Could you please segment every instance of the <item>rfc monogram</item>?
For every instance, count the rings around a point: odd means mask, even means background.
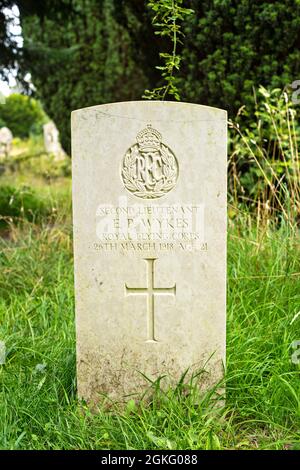
[[[126,189],[138,197],[146,199],[150,199],[162,197],[167,193],[175,186],[178,176],[178,163],[176,157],[169,147],[162,143],[162,135],[149,124],[147,128],[139,132],[136,138],[137,142],[129,148],[124,157],[122,163],[121,175]]]

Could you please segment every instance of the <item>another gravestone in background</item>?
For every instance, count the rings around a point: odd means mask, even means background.
[[[43,125],[44,140],[44,144],[46,152],[55,156],[55,160],[60,160],[64,158],[65,158],[65,153],[61,146],[59,139],[59,132],[55,125],[52,121],[51,121]]]
[[[9,128],[3,126],[0,130],[0,158],[4,158],[10,155],[12,147],[13,135]]]
[[[5,364],[6,354],[6,347],[5,342],[0,340],[0,365],[1,365]]]
[[[188,368],[190,373],[205,367],[204,386],[209,387],[222,377],[225,354],[226,203],[226,111],[194,104],[150,101],[108,104],[79,110],[72,113],[73,193],[77,341],[78,388],[80,396],[94,403],[103,393],[119,400],[145,390],[148,384],[143,375],[153,380],[166,375],[162,383],[175,383]]]

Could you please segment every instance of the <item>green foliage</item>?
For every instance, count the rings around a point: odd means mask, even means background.
[[[0,62],[0,79],[6,79],[7,70],[12,68],[16,68],[16,61],[19,57],[19,53],[18,46],[15,34],[12,34],[11,28],[12,19],[5,14],[3,10],[10,9],[17,3],[13,0],[1,0],[0,9]]]
[[[30,138],[26,140],[14,139],[13,148],[13,152],[7,160],[2,161],[2,168],[6,171],[5,176],[7,178],[13,178],[14,174],[18,178],[28,179],[29,175],[32,178],[41,178],[45,181],[50,182],[62,177],[71,176],[71,161],[67,156],[64,158],[56,159],[54,155],[46,153],[44,147],[44,139],[42,135],[31,134]],[[31,184],[30,179],[28,184]]]
[[[46,112],[58,125],[65,150],[70,151],[70,112],[74,109],[109,102],[139,99],[147,87],[146,98],[159,99],[168,96],[172,98],[220,107],[228,109],[231,119],[241,106],[254,107],[253,89],[262,84],[266,88],[282,88],[300,75],[300,54],[298,46],[300,39],[300,4],[291,0],[270,2],[257,0],[226,1],[192,0],[188,2],[171,0],[141,2],[137,0],[120,1],[116,0],[64,0],[60,2],[28,2],[25,9],[23,2],[19,0],[24,40],[21,65],[22,73],[30,72],[39,97],[44,104]],[[155,68],[159,61],[159,50],[162,64]],[[152,27],[150,15],[154,15]]]
[[[0,185],[0,228],[6,227],[9,223],[13,222],[17,223],[25,219],[32,222],[41,220],[41,217],[51,214],[51,208],[47,207],[45,201],[38,196],[34,190],[28,187],[15,187],[7,185]]]
[[[0,449],[7,449],[218,449],[284,449],[296,447],[299,442],[299,399],[300,393],[299,366],[291,363],[291,343],[300,337],[300,320],[292,321],[299,309],[299,249],[285,228],[276,233],[270,232],[262,240],[259,233],[252,232],[244,225],[229,229],[228,260],[228,337],[226,387],[226,403],[214,414],[211,409],[211,391],[195,402],[196,389],[190,384],[162,392],[157,385],[148,389],[149,403],[130,402],[125,410],[106,410],[102,408],[93,414],[77,402],[76,394],[73,263],[69,225],[70,215],[60,225],[35,227],[31,224],[14,233],[14,239],[0,239],[0,337],[7,347],[6,363],[0,367]],[[58,214],[65,210],[61,205]]]
[[[144,18],[138,19],[132,10],[109,0],[73,0],[69,15],[58,14],[56,18],[45,16],[42,21],[37,14],[25,15],[22,20],[24,40],[24,53],[27,58],[33,82],[48,114],[59,127],[63,148],[69,153],[70,149],[70,114],[73,109],[114,101],[122,101],[138,99],[149,82],[145,74],[148,69],[151,58],[151,50],[149,56],[136,52],[137,33],[141,43],[145,42],[148,48],[147,36],[143,37],[145,28]]]
[[[299,221],[300,207],[300,192],[299,183],[300,179],[299,138],[300,128],[296,108],[291,101],[288,94],[279,89],[269,91],[261,86],[255,98],[255,119],[251,118],[248,107],[244,107],[236,121],[230,121],[230,129],[229,188],[231,202],[236,208],[243,202],[254,209],[257,217],[277,221],[284,219],[293,225]]]
[[[5,127],[5,123],[2,117],[1,116],[1,106],[5,101],[5,97],[0,91],[0,128]]]
[[[182,52],[182,65],[180,73],[180,87],[183,98],[188,101],[220,107],[227,109],[232,117],[242,105],[253,105],[253,87],[257,88],[262,85],[268,88],[282,88],[286,85],[300,76],[300,52],[298,47],[300,40],[300,2],[292,0],[263,1],[259,0],[225,0],[204,1],[192,0],[188,4],[194,9],[195,14],[188,17],[184,27],[185,39]]]
[[[4,104],[0,105],[0,118],[16,137],[27,138],[32,130],[36,133],[42,133],[42,125],[46,122],[47,118],[39,102],[34,99],[24,95],[14,93],[7,97]]]
[[[71,160],[67,157],[57,161],[56,161],[54,156],[50,154],[46,154],[43,152],[33,154],[27,153],[20,157],[10,158],[6,163],[7,166],[11,171],[22,174],[30,173],[34,177],[41,178],[45,181],[52,182],[59,178],[71,176]]]
[[[167,96],[177,99],[180,95],[183,100],[229,109],[231,118],[242,105],[253,106],[253,87],[280,88],[300,77],[300,3],[293,0],[277,0],[273,2],[257,0],[226,1],[222,0],[185,1],[165,0],[142,2],[138,0],[46,0],[40,3],[29,0],[15,0],[20,10],[24,39],[24,47],[18,56],[19,78],[31,72],[33,82],[49,116],[57,123],[62,136],[64,148],[69,152],[70,144],[69,116],[71,110],[86,106],[113,101],[138,99],[146,88],[154,90],[145,94],[151,98]],[[7,33],[7,21],[3,22],[3,43],[6,49],[1,56],[3,72],[15,61],[16,49]],[[155,69],[158,59],[161,50],[162,65]],[[154,25],[151,27],[150,14],[154,14]],[[185,41],[179,43],[183,33]],[[170,41],[174,49],[170,53]],[[7,0],[7,4],[15,3]]]
[[[299,295],[300,256],[297,229],[283,219],[281,224],[260,224],[259,209],[254,220],[241,199],[230,196],[230,209],[238,214],[228,223],[228,273],[227,364],[225,381],[221,385],[226,385],[226,399],[217,412],[212,412],[214,390],[199,394],[200,375],[187,384],[182,381],[172,389],[161,391],[159,380],[147,388],[145,402],[131,399],[125,409],[111,408],[109,412],[102,406],[94,415],[77,400],[76,390],[73,270],[70,178],[53,177],[55,162],[35,156],[39,144],[38,139],[31,139],[17,171],[0,176],[5,182],[0,191],[0,212],[11,220],[0,238],[0,340],[5,342],[7,352],[6,363],[0,366],[0,449],[155,449],[296,449],[299,445],[300,394],[299,365],[291,363],[292,343],[300,338]],[[275,163],[284,158],[291,161],[297,158],[297,138],[291,142],[293,128],[298,129],[296,115],[286,96],[278,90],[271,92],[261,88],[257,101],[257,121],[246,128],[241,115],[239,126],[232,124],[231,147],[237,164],[248,164],[248,173],[255,172],[254,184],[262,186],[262,196],[270,187],[265,178],[268,167],[264,159],[270,147]],[[299,202],[299,194],[294,192],[295,203]],[[277,174],[288,179],[287,172]],[[44,179],[47,171],[53,176]],[[296,187],[285,185],[289,191]],[[31,158],[24,159],[31,152]]]
[[[145,90],[144,98],[153,100],[160,99],[164,100],[168,94],[169,95],[177,100],[180,100],[179,90],[176,83],[175,71],[180,69],[181,56],[177,53],[177,47],[178,43],[182,43],[180,39],[183,35],[180,24],[185,18],[193,13],[193,10],[186,8],[182,6],[183,0],[158,0],[154,1],[150,0],[147,7],[151,8],[154,13],[153,24],[156,29],[155,34],[163,38],[167,38],[171,41],[172,47],[172,53],[160,53],[159,56],[164,61],[164,65],[155,67],[162,72],[161,73],[164,84],[163,85],[152,90]]]
[[[6,181],[0,188],[0,213],[6,225],[5,236],[0,239],[0,338],[7,346],[6,364],[0,366],[0,449],[298,449],[300,439],[300,394],[299,365],[291,363],[291,343],[300,338],[299,295],[300,262],[298,236],[295,222],[299,221],[299,125],[296,113],[285,92],[261,88],[253,100],[252,84],[290,80],[298,69],[296,44],[299,2],[282,2],[234,1],[191,2],[198,16],[190,16],[185,24],[186,40],[183,52],[182,87],[191,100],[227,107],[234,111],[246,102],[230,129],[228,258],[228,287],[226,401],[215,414],[211,411],[211,391],[198,398],[195,382],[162,393],[158,382],[148,389],[149,402],[141,403],[130,400],[124,411],[99,409],[95,415],[83,408],[76,398],[73,266],[69,180],[61,177],[65,170],[57,167],[49,157],[39,156],[35,147],[19,158],[16,169],[1,176]],[[63,22],[44,11],[45,38],[42,33],[40,19],[34,12],[36,2],[29,2],[33,9],[24,26],[27,52],[38,59],[33,64],[35,82],[60,128],[67,146],[70,109],[109,100],[128,93],[128,83],[134,83],[134,96],[149,73],[141,74],[132,81],[133,75],[143,58],[133,58],[133,38],[138,39],[135,18],[121,3],[118,11],[107,1],[75,0],[75,15]],[[39,189],[23,185],[28,171]]]

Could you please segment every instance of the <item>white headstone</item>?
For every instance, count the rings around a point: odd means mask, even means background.
[[[224,110],[186,103],[144,101],[109,104],[77,110],[72,113],[73,193],[78,381],[79,396],[90,402],[96,402],[103,394],[118,400],[140,393],[149,385],[143,375],[153,380],[166,374],[162,384],[176,383],[188,368],[190,373],[206,367],[205,387],[209,387],[222,377],[225,354],[226,282],[226,128],[227,116]]]
[[[12,143],[13,139],[13,135],[9,128],[3,126],[0,130],[0,156],[3,157],[9,156],[11,151]]]
[[[52,121],[51,121],[43,125],[44,139],[44,144],[46,152],[55,156],[57,161],[58,159],[64,158],[65,154],[61,146],[59,139],[59,132],[55,125]]]

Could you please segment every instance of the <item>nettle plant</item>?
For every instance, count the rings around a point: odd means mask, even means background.
[[[181,29],[181,25],[185,18],[195,12],[191,9],[183,7],[184,0],[150,0],[147,5],[154,12],[154,16],[152,22],[156,29],[155,34],[164,38],[168,38],[172,43],[172,53],[160,52],[160,57],[163,61],[163,65],[155,67],[161,71],[163,82],[162,86],[150,90],[146,90],[142,98],[153,100],[164,100],[168,95],[180,101],[180,95],[175,74],[175,72],[179,70],[181,61],[181,57],[178,52],[178,45],[182,43],[181,39],[184,35]]]

